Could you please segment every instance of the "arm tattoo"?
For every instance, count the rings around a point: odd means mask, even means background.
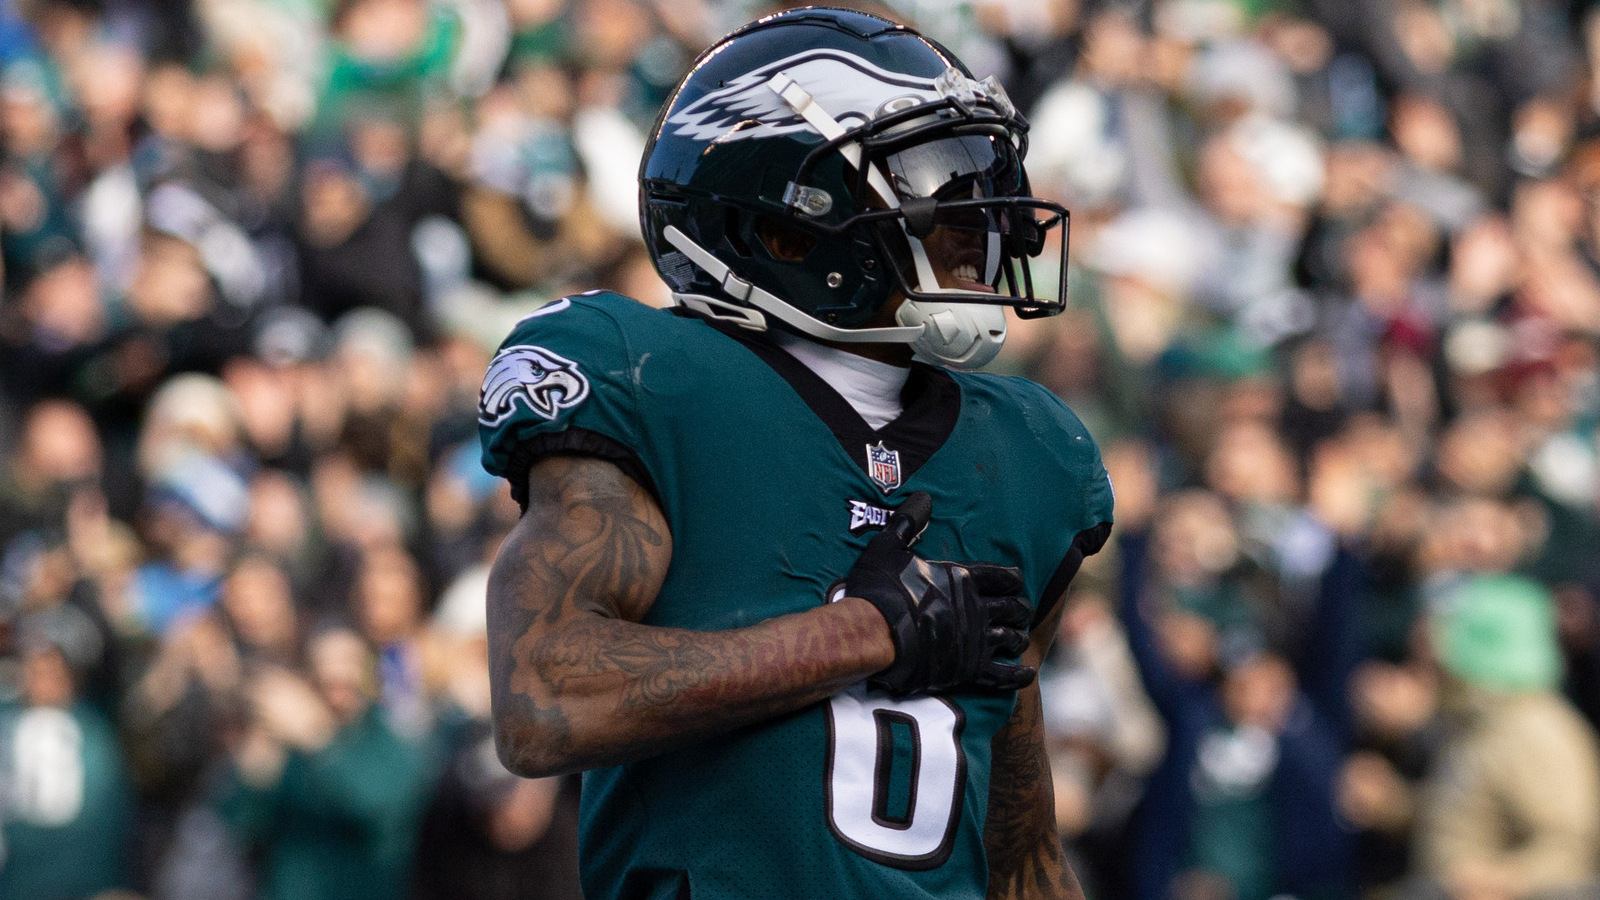
[[[671,550],[664,520],[648,495],[612,466],[590,460],[564,457],[550,460],[530,477],[529,508],[538,532],[532,540],[522,542],[520,560],[527,580],[542,584],[542,597],[549,599],[540,620],[545,623],[557,622],[571,609],[586,609],[635,620],[642,617],[661,582]]]
[[[993,738],[988,817],[984,837],[990,871],[988,899],[996,900],[1083,900],[1083,892],[1065,859],[1065,853],[1055,825],[1053,781],[1046,751],[1041,699],[1036,685],[1019,692],[1017,709],[1004,729]]]
[[[551,628],[578,613],[642,616],[663,576],[670,553],[670,540],[660,514],[646,494],[615,468],[589,459],[558,457],[543,461],[530,472],[529,509],[499,552],[489,599],[492,683],[497,711],[514,711],[513,716],[496,715],[497,723],[519,720],[540,739],[538,745],[504,739],[501,744],[526,757],[539,752],[565,756],[572,752],[572,722],[546,681],[544,655],[554,649],[575,656],[587,648],[548,646],[561,632]]]
[[[530,473],[529,510],[498,553],[490,593],[491,674],[501,746],[514,770],[531,772],[554,767],[568,771],[634,759],[814,702],[888,664],[893,655],[886,628],[874,610],[817,609],[730,631],[705,632],[637,624],[649,610],[670,564],[672,542],[665,520],[651,497],[611,464],[589,459],[556,457],[539,462]]]
[[[614,635],[608,623],[585,622],[547,636],[539,642],[538,678],[559,692],[571,680],[620,672],[629,675],[618,705],[623,710],[639,710],[677,699],[682,692],[707,683],[716,670],[737,667],[746,660],[724,654],[721,658],[701,646],[690,634],[671,629],[633,628],[624,636]]]

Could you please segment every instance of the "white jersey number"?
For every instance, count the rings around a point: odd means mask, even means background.
[[[827,807],[829,826],[838,839],[865,857],[897,868],[923,870],[938,867],[949,857],[962,805],[966,765],[959,739],[965,718],[958,707],[940,698],[924,696],[895,700],[860,683],[830,698],[827,712],[829,729]],[[910,737],[909,761],[896,766],[895,733]],[[910,785],[896,793],[894,784]],[[898,793],[901,801],[895,805],[892,794]]]

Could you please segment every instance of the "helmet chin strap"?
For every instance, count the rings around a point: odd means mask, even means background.
[[[1003,343],[1007,326],[1001,307],[958,303],[903,302],[895,314],[900,326],[859,329],[843,329],[818,321],[766,291],[736,276],[727,265],[691,240],[678,227],[668,225],[662,233],[670,244],[718,282],[729,296],[749,306],[701,294],[673,292],[673,300],[689,308],[751,330],[765,331],[768,325],[763,315],[770,315],[810,338],[841,343],[900,343],[909,345],[926,361],[963,368],[978,368],[994,358]]]
[[[702,295],[674,293],[674,298],[685,305],[719,318],[734,320],[743,327],[755,330],[766,330],[766,321],[759,321],[761,314],[772,316],[810,338],[844,343],[915,343],[925,330],[922,324],[860,329],[839,328],[817,320],[759,287],[738,277],[726,264],[695,243],[677,227],[668,225],[662,234],[671,245],[714,279],[720,282],[722,290],[735,300],[747,304],[760,312],[751,316],[752,310]]]

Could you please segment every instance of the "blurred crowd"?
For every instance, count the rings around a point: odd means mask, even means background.
[[[550,298],[604,286],[656,305],[667,299],[637,236],[636,166],[654,113],[695,52],[768,5],[667,0],[7,0],[0,14],[0,898],[575,898],[575,782],[515,780],[498,765],[489,736],[483,601],[487,562],[518,508],[477,463],[475,395],[491,350],[517,319]],[[1600,14],[1577,0],[898,0],[872,9],[913,23],[1004,84],[1031,119],[1033,189],[1073,209],[1069,311],[1055,319],[1018,322],[995,370],[1030,375],[1069,401],[1101,441],[1118,495],[1115,539],[1080,575],[1043,680],[1061,833],[1092,898],[1527,900],[1600,897]]]
[[[1500,0],[1263,3],[1173,0],[1145,8],[1051,3],[1052,47],[1015,78],[1031,107],[1034,184],[1073,208],[1073,307],[1059,319],[1017,324],[1007,362],[1067,398],[1102,442],[1118,499],[1113,545],[1081,575],[1045,685],[1061,828],[1099,897],[1265,900],[1274,896],[1474,900],[1600,897],[1600,464],[1600,14],[1583,4]]]

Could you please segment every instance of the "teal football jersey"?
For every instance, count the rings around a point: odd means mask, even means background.
[[[931,494],[934,514],[916,551],[926,558],[1018,566],[1034,604],[1059,592],[1080,554],[1097,552],[1111,520],[1113,494],[1097,448],[1077,418],[1056,397],[1029,381],[915,365],[904,394],[905,413],[875,431],[829,386],[765,337],[675,311],[654,310],[618,295],[598,293],[559,300],[519,323],[491,363],[479,407],[484,466],[518,485],[532,459],[569,452],[614,459],[656,497],[673,534],[673,558],[645,624],[705,630],[738,628],[827,602],[827,589],[842,577],[900,498],[917,489]],[[790,900],[809,897],[982,898],[988,881],[982,838],[987,809],[991,740],[1013,713],[1014,696],[977,692],[893,699],[862,684],[805,709],[634,763],[590,772],[584,778],[580,842],[585,893],[592,900],[693,897],[697,900]]]

